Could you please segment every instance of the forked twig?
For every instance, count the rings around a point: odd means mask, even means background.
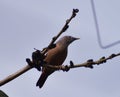
[[[65,24],[58,34],[54,37],[53,37],[51,42],[50,43],[47,47],[48,48],[46,48],[41,51],[41,55],[43,56],[47,53],[48,49],[52,46],[59,36],[68,29],[69,25],[68,25],[72,19],[77,15],[75,14],[79,12],[79,10],[77,9],[73,9],[73,11],[71,17],[68,19],[67,19]],[[34,67],[31,67],[33,66],[27,65],[21,69],[13,74],[9,75],[9,76],[2,80],[0,80],[0,86],[1,86],[16,78],[22,74],[26,72],[32,68]],[[27,62],[31,64],[31,63],[34,63],[33,61],[30,61],[30,59],[27,59]],[[32,64],[33,65],[35,64]]]

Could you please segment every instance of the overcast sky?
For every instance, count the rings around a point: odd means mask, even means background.
[[[71,59],[75,64],[84,62],[89,59],[93,59],[96,60],[103,56],[108,56],[114,53],[119,53],[120,48],[120,44],[118,44],[109,48],[103,49],[99,46],[98,41],[97,33],[95,23],[91,2],[92,0],[48,0],[0,0],[0,65],[0,80],[22,68],[26,65],[25,59],[29,57],[30,59],[35,47],[40,50],[48,45],[52,37],[56,35],[60,30],[63,26],[67,18],[69,18],[71,14],[73,8],[78,8],[79,12],[75,18],[71,21],[69,29],[61,36],[68,35],[82,38],[80,40],[75,42],[69,46],[69,53],[67,58],[64,64],[68,64]],[[95,66],[94,69],[81,68],[73,69],[66,73],[67,72],[58,71],[51,75],[47,80],[45,84],[42,89],[36,88],[36,83],[41,73],[34,69],[33,69],[25,73],[16,79],[6,84],[0,88],[2,90],[10,96],[8,97],[120,97],[120,75],[119,77],[120,71],[120,60],[119,62],[120,57],[117,57],[99,66]],[[95,8],[97,16],[97,21],[99,25],[100,35],[103,47],[120,40],[120,15],[119,11],[120,7],[120,0],[94,0]]]

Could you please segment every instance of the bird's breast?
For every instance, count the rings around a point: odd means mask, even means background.
[[[65,60],[67,56],[67,49],[63,49],[59,47],[56,47],[48,51],[47,55],[45,59],[45,61],[51,65],[62,65]]]

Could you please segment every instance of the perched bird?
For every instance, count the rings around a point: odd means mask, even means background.
[[[56,46],[48,51],[48,52],[45,59],[43,60],[46,62],[51,65],[62,65],[65,60],[67,56],[67,52],[69,44],[70,44],[75,40],[79,39],[80,38],[76,38],[71,36],[65,36],[63,37],[59,40],[56,42]],[[39,79],[36,84],[36,86],[39,86],[39,88],[43,88],[42,87],[44,84],[49,75],[53,73],[55,70],[51,70],[53,69],[43,67],[42,69],[42,73]]]

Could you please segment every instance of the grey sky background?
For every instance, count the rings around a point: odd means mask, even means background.
[[[67,58],[64,64],[68,64],[71,59],[75,64],[84,62],[89,59],[93,59],[96,60],[103,56],[108,56],[113,53],[118,53],[120,48],[120,44],[114,46],[106,49],[101,49],[98,43],[97,34],[90,0],[64,0],[59,1],[55,0],[50,1],[42,0],[0,0],[0,62],[1,66],[0,71],[0,80],[13,73],[20,69],[26,65],[25,59],[29,57],[30,59],[31,54],[34,50],[33,48],[41,49],[47,46],[53,36],[54,36],[58,33],[65,23],[66,19],[70,17],[72,9],[77,8],[80,10],[76,17],[71,21],[69,29],[61,36],[68,35],[82,38],[80,40],[73,43],[69,48],[69,53]],[[33,69],[27,72],[16,79],[1,87],[0,88],[2,90],[9,95],[9,97],[53,97],[97,97],[120,97],[120,78],[119,76],[120,72],[119,67],[120,69],[120,60],[119,62],[120,56],[111,60],[106,63],[99,66],[95,66],[94,69],[81,68],[73,69],[66,73],[60,71],[56,72],[48,78],[42,90],[35,86],[40,74],[37,70]],[[118,0],[94,0],[98,21],[100,29],[100,35],[102,40],[103,46],[114,42],[120,40],[120,32],[119,34],[120,29],[119,24],[120,26],[120,12],[119,14],[120,5],[119,7],[120,1]]]

